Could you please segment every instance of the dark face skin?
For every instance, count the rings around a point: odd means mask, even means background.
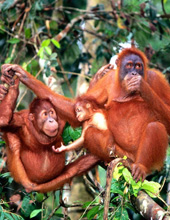
[[[133,54],[132,54],[125,56],[122,60],[122,61],[120,69],[120,80],[122,81],[125,77],[127,74],[130,78],[131,77],[138,75],[141,75],[143,78],[144,74],[144,67],[142,59],[137,55]]]

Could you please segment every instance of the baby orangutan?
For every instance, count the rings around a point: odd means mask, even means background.
[[[79,122],[83,122],[83,126],[81,137],[76,140],[72,143],[66,146],[62,144],[60,148],[55,148],[55,146],[52,146],[52,148],[55,152],[60,153],[64,151],[67,151],[74,150],[84,145],[90,152],[95,151],[95,153],[98,157],[102,159],[106,158],[104,155],[108,154],[107,157],[113,157],[115,152],[115,146],[113,136],[109,130],[108,128],[107,121],[107,115],[105,110],[99,107],[95,101],[89,98],[87,99],[82,98],[84,97],[79,97],[75,105],[75,109],[76,117]],[[96,131],[96,133],[93,138],[95,138],[94,139],[93,143],[92,140],[90,143],[89,139],[86,134],[89,132],[91,132],[89,129],[90,128],[94,131]]]

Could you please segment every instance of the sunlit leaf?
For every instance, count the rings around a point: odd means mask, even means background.
[[[52,53],[52,51],[50,47],[44,47],[44,48],[48,55],[51,55]]]
[[[41,47],[48,47],[51,41],[49,40],[51,39],[46,39],[48,40],[44,40],[41,45]]]
[[[150,181],[145,180],[142,184],[141,189],[145,190],[151,197],[155,198],[159,195],[159,191],[161,187],[161,186],[160,184],[156,182]]]
[[[60,49],[61,47],[59,42],[54,39],[51,39],[51,41],[56,47]]]
[[[43,209],[37,209],[33,211],[32,211],[30,215],[30,218],[32,218],[38,215],[42,210]]]
[[[123,166],[119,166],[119,164],[117,164],[114,170],[113,174],[113,178],[117,180],[122,176],[122,171],[124,167]]]

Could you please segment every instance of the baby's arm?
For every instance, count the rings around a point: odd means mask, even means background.
[[[53,144],[52,148],[54,152],[59,153],[65,151],[69,151],[74,150],[82,146],[84,142],[84,137],[82,136],[70,144],[66,146],[61,143],[61,147],[57,148],[56,149],[54,145]]]

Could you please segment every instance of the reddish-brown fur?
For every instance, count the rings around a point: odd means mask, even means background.
[[[133,161],[132,170],[133,176],[137,181],[141,176],[143,180],[146,174],[151,172],[154,168],[159,170],[162,167],[166,153],[168,140],[167,135],[167,131],[170,135],[170,89],[169,85],[161,73],[156,70],[152,70],[147,67],[147,58],[142,52],[134,48],[126,49],[118,55],[118,66],[116,70],[112,70],[106,74],[87,92],[86,96],[94,99],[101,105],[105,106],[108,116],[108,125],[111,132],[117,145],[116,152],[118,156],[122,156],[126,155]],[[7,71],[12,70],[16,72],[21,81],[34,91],[39,98],[49,98],[57,110],[59,115],[64,118],[70,123],[75,126],[79,124],[75,116],[74,109],[74,101],[53,92],[27,72],[17,65],[12,65],[5,70]],[[122,61],[133,54],[137,55],[143,62],[144,77],[139,76],[131,77],[127,80],[127,79],[120,80],[121,73],[120,68],[122,65]],[[111,159],[107,157],[102,158],[101,150],[97,148],[97,144],[94,145],[96,135],[100,135],[98,131],[92,128],[89,128],[89,132],[86,132],[86,146],[90,146],[89,148],[92,153],[107,161]],[[130,82],[134,80],[135,86]],[[134,87],[134,94],[131,93]]]
[[[7,153],[8,167],[15,181],[22,184],[28,191],[35,190],[45,192],[58,189],[58,188],[62,187],[65,182],[69,182],[71,178],[77,175],[80,175],[96,164],[99,159],[92,155],[87,155],[72,163],[66,166],[65,165],[65,153],[63,152],[59,154],[54,153],[51,146],[55,145],[55,148],[60,147],[62,140],[61,134],[66,123],[58,117],[55,119],[58,124],[58,133],[54,136],[47,136],[44,132],[43,128],[40,129],[39,123],[42,122],[41,116],[39,117],[40,112],[44,109],[49,109],[54,108],[48,99],[37,99],[32,102],[29,109],[13,113],[18,95],[18,80],[16,80],[15,85],[10,87],[8,93],[0,104],[0,127],[7,145]],[[30,118],[30,113],[35,114],[35,118],[32,122]],[[4,85],[0,85],[1,90]],[[81,166],[81,170],[76,168]]]
[[[97,155],[100,159],[105,161],[106,162],[110,162],[115,156],[115,143],[112,134],[108,128],[107,120],[107,115],[106,111],[97,104],[95,100],[91,99],[86,99],[86,98],[82,96],[83,97],[79,97],[76,99],[75,108],[76,116],[79,121],[82,122],[82,128],[83,126],[81,137],[67,146],[63,145],[59,148],[53,150],[58,153],[60,152],[74,150],[78,148],[83,146],[89,150],[92,154]],[[91,133],[95,133],[95,135],[92,135],[89,140],[88,135],[89,134],[93,134]]]
[[[133,161],[132,172],[137,181],[140,177],[144,178],[146,174],[156,169],[159,170],[163,165],[168,144],[167,135],[167,131],[170,132],[170,113],[169,109],[170,99],[170,87],[162,75],[157,71],[147,69],[147,61],[145,55],[137,49],[132,48],[130,49],[125,49],[118,57],[118,67],[115,71],[111,71],[100,80],[86,95],[94,98],[101,104],[105,104],[108,112],[108,119],[109,129],[112,131],[115,141],[118,145],[116,149],[116,152],[118,156],[126,155]],[[131,95],[128,91],[128,86],[123,87],[122,84],[125,82],[120,80],[120,68],[123,58],[128,57],[129,54],[136,54],[141,57],[144,63],[144,77],[137,77],[136,85],[138,86],[136,94]],[[108,85],[103,87],[102,85]]]

